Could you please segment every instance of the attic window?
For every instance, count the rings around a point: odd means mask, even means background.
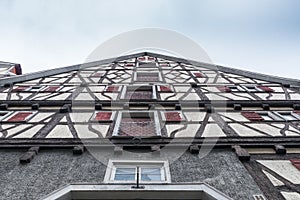
[[[294,112],[286,111],[288,112],[281,111],[280,112],[276,112],[274,113],[278,115],[278,116],[286,121],[291,121],[300,120],[300,116],[299,116]]]
[[[120,113],[116,122],[116,125],[113,134],[113,136],[122,136],[141,137],[148,137],[160,135],[159,123],[158,122],[157,112],[120,112]]]
[[[158,87],[158,91],[161,92],[168,92],[166,93],[170,92],[173,92],[174,91],[172,87],[169,85],[161,85],[159,86]]]
[[[243,87],[247,90],[245,91],[251,92],[253,92],[262,91],[260,90],[255,86],[245,86]]]
[[[47,86],[44,90],[43,88],[43,92],[54,92],[58,91],[63,87],[59,86]]]
[[[193,72],[193,75],[197,78],[201,78],[205,77],[204,74],[203,74],[199,72]]]
[[[128,67],[134,67],[136,65],[133,63],[126,63],[125,66]]]
[[[231,92],[231,89],[227,86],[217,86],[217,89],[221,92]]]
[[[175,111],[170,111],[168,112],[164,112],[162,116],[163,121],[170,122],[180,122],[185,121],[185,119],[182,113],[183,112]]]
[[[266,86],[256,86],[256,87],[265,92],[274,92],[274,90],[273,89]]]
[[[34,92],[38,92],[42,90],[45,86],[35,85],[37,86],[32,86],[27,90],[26,91]]]
[[[118,86],[107,86],[104,91],[107,92],[111,93],[115,93],[120,91],[120,87]]]
[[[122,94],[121,98],[127,99],[138,100],[143,100],[156,99],[156,94],[155,87],[153,86],[126,86]]]
[[[158,72],[137,72],[136,77],[136,81],[143,82],[156,82],[160,81],[159,74]]]
[[[10,122],[23,122],[27,121],[34,116],[37,112],[25,111],[19,111],[15,112],[3,121]]]
[[[93,122],[94,121],[103,122],[112,122],[114,118],[115,113],[114,112],[104,111],[96,111],[92,117]]]

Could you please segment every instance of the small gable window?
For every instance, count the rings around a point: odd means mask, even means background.
[[[266,86],[256,86],[256,87],[265,92],[273,92],[275,91],[271,88]]]
[[[251,121],[268,121],[277,120],[276,116],[270,112],[261,112],[257,113],[259,112],[249,111],[245,111],[240,113],[246,118]]]
[[[173,90],[172,86],[168,85],[159,85],[158,87],[158,91],[162,93],[165,93],[174,92],[174,88]]]
[[[193,72],[193,76],[197,78],[203,78],[206,76],[202,73],[198,72]]]

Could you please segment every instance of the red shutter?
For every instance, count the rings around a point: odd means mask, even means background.
[[[5,121],[12,122],[20,122],[25,121],[27,117],[33,114],[33,112],[19,112],[17,113]]]
[[[291,159],[290,161],[299,171],[300,169],[300,159]]]
[[[154,61],[156,59],[153,57],[148,57],[149,62],[150,61]]]
[[[49,86],[44,90],[42,91],[48,92],[52,92],[56,91],[61,87],[59,86]]]
[[[229,87],[225,86],[217,86],[217,89],[222,92],[231,92],[231,89]]]
[[[255,112],[241,112],[241,114],[249,120],[252,121],[262,121],[264,120],[260,115]]]
[[[182,117],[181,117],[179,112],[166,112],[164,113],[166,121],[175,121],[179,122],[177,121],[182,121]]]
[[[203,74],[199,72],[194,72],[196,73],[193,73],[196,78],[203,78],[205,76]]]
[[[141,61],[145,61],[147,59],[144,57],[139,57],[138,60]]]
[[[26,86],[18,86],[18,87],[12,90],[12,92],[19,92],[24,91],[30,87]]]
[[[170,65],[167,63],[160,63],[160,66],[163,67],[168,67]]]
[[[274,92],[274,90],[266,86],[255,86],[258,88],[266,92]]]
[[[171,87],[169,86],[160,86],[160,91],[163,92],[172,92]]]
[[[98,112],[97,114],[96,112],[95,120],[100,121],[109,121],[111,119],[112,113],[110,112]]]
[[[126,63],[125,66],[129,67],[133,67],[134,65],[134,63]]]
[[[113,93],[114,92],[118,92],[119,86],[108,86],[105,91],[108,92],[112,92]]]

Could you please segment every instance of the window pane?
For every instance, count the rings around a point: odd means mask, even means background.
[[[297,120],[295,117],[290,114],[281,114],[282,117],[286,120]]]
[[[141,180],[144,181],[161,181],[161,172],[160,168],[141,168]]]
[[[266,114],[260,114],[263,119],[266,120],[273,120],[271,117]]]
[[[123,181],[128,181],[133,180],[134,182],[135,178],[135,168],[117,168],[116,171],[115,175],[114,180]]]

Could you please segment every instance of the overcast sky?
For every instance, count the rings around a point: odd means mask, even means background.
[[[287,77],[300,78],[300,1],[296,0],[191,0],[92,0],[0,0],[0,60],[5,61],[21,63],[24,72],[29,72],[81,63],[85,61],[86,57],[101,43],[118,34],[135,29],[150,27],[164,28],[176,31],[192,39],[204,48],[214,63],[247,70]]]

